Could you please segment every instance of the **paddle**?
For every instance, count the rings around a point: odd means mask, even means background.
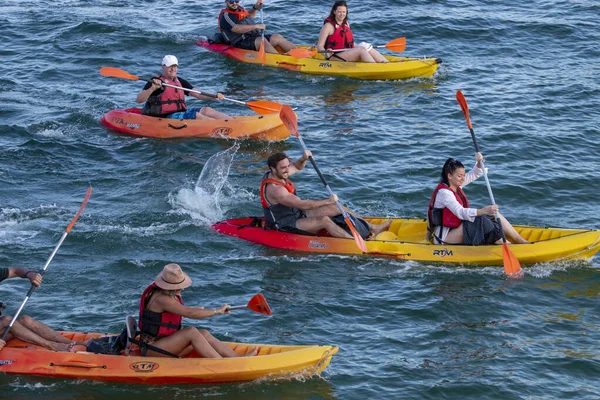
[[[276,102],[263,100],[245,102],[225,97],[224,100],[239,104],[245,105],[257,113],[263,115],[277,113],[281,110],[282,104]],[[141,80],[151,82],[151,79],[139,77],[128,73],[128,72],[118,68],[110,67],[103,67],[99,70],[102,76],[119,78],[131,80]],[[210,97],[217,98],[217,94],[211,94],[191,89],[184,89],[178,86],[165,83],[163,83],[163,86],[174,87],[172,88],[180,89]]]
[[[250,300],[247,305],[241,306],[233,306],[228,308],[227,310],[233,310],[247,308],[251,310],[259,313],[268,315],[272,315],[272,311],[266,300],[262,294],[255,294]]]
[[[92,192],[92,187],[90,186],[87,191],[84,199],[78,211],[73,219],[66,229],[61,238],[49,257],[40,273],[43,276],[50,263],[70,231],[78,219],[81,213],[87,204]],[[6,329],[2,337],[2,340],[5,340],[10,330],[14,324],[20,314],[26,303],[36,288],[36,286],[32,284],[26,296],[26,297],[14,316],[13,316],[9,325]]]
[[[496,218],[502,236],[503,244],[503,259],[505,274],[510,278],[521,278],[524,274],[519,261],[509,248],[498,214],[496,214]],[[461,91],[457,90],[456,98],[462,110],[466,120],[468,128],[469,128],[476,152],[480,152],[476,137],[470,119],[468,106],[465,98]],[[492,205],[496,205],[495,201],[483,161],[480,161],[483,171],[484,177]]]
[[[341,52],[348,50],[348,49],[327,50],[321,51],[315,50],[311,50],[299,48],[300,49],[293,49],[289,51],[289,55],[297,59],[302,58],[307,58],[312,57],[318,53]],[[384,47],[392,51],[397,52],[404,52],[406,45],[406,38],[402,37],[393,40],[389,42],[384,45],[377,45],[372,48],[382,48]]]
[[[265,46],[265,33],[264,28],[261,33],[261,44],[259,48],[259,57],[263,65],[266,61]],[[260,16],[261,24],[263,24],[263,9],[261,4],[260,11]]]
[[[297,118],[291,107],[288,105],[284,105],[280,112],[280,118],[288,130],[298,138],[305,152],[308,150],[298,130]],[[350,230],[359,249],[364,253],[368,252],[366,245],[362,237],[357,232],[353,222],[349,217],[348,213],[343,208],[339,201],[336,201],[336,205],[343,216],[346,223]],[[309,156],[310,161],[328,192],[331,196],[334,194],[315,162],[313,157]]]

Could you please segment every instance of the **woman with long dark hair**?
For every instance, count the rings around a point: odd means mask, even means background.
[[[476,163],[469,173],[465,173],[464,165],[459,161],[453,158],[447,159],[442,169],[440,182],[432,194],[428,209],[428,236],[437,244],[465,244],[469,245],[502,244],[502,237],[498,223],[500,222],[508,240],[513,243],[524,244],[529,242],[522,238],[514,228],[498,211],[498,205],[491,205],[478,209],[470,207],[468,200],[462,188],[483,175],[481,164],[483,157],[481,153],[476,153]],[[494,218],[497,214],[499,221]]]
[[[346,1],[336,1],[333,5],[329,16],[325,20],[320,32],[317,47],[318,51],[339,50],[344,51],[331,51],[326,53],[329,60],[331,58],[343,61],[355,62],[358,61],[374,63],[384,63],[389,61],[368,43],[363,42],[358,45],[355,45],[352,31],[348,22],[348,11]]]

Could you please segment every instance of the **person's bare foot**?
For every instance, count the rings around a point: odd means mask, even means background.
[[[66,352],[71,350],[72,346],[71,344],[64,343],[50,342],[50,349],[57,352]]]
[[[385,223],[377,225],[372,224],[371,227],[372,232],[373,236],[377,236],[380,233],[387,230],[390,226],[392,222],[391,218],[390,220],[389,218]]]

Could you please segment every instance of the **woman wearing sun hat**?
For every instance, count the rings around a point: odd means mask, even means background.
[[[143,342],[178,355],[184,356],[193,350],[202,357],[209,358],[236,357],[240,355],[214,337],[207,330],[191,327],[181,328],[182,318],[202,319],[222,314],[229,314],[229,305],[226,304],[217,309],[204,309],[204,307],[189,307],[184,305],[181,295],[181,291],[190,286],[192,282],[189,276],[183,272],[178,264],[171,263],[166,265],[153,282],[143,292],[140,303],[139,326],[141,334],[140,338]],[[152,356],[165,356],[149,349],[145,355]]]

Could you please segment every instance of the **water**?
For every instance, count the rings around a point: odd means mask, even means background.
[[[599,258],[575,264],[546,264],[527,267],[524,281],[507,281],[499,267],[478,268],[349,257],[286,254],[213,233],[208,226],[221,219],[261,214],[257,187],[268,155],[279,150],[298,158],[302,148],[294,137],[282,143],[235,143],[222,140],[154,140],[118,135],[99,125],[100,117],[111,109],[131,107],[142,83],[99,76],[101,66],[115,66],[138,76],[155,73],[164,54],[178,55],[181,75],[200,89],[242,100],[267,99],[296,106],[301,134],[340,200],[363,214],[421,218],[444,160],[451,155],[470,164],[475,150],[454,93],[460,88],[467,98],[480,147],[485,154],[494,194],[502,212],[512,221],[531,225],[599,228],[597,179],[600,162],[598,103],[600,99],[599,4],[590,1],[474,2],[399,1],[350,3],[350,18],[357,40],[380,44],[404,35],[407,39],[406,55],[440,57],[445,61],[434,78],[424,80],[367,82],[301,75],[288,71],[238,64],[193,45],[212,32],[222,2],[146,1],[0,1],[3,74],[0,80],[0,265],[41,268],[79,206],[89,183],[95,188],[89,204],[48,269],[43,286],[33,294],[24,311],[58,329],[120,332],[127,314],[135,314],[140,293],[167,262],[179,262],[195,282],[185,293],[186,303],[214,307],[224,303],[244,305],[254,293],[264,293],[275,314],[270,318],[246,310],[200,322],[223,340],[288,344],[337,344],[341,349],[321,378],[211,386],[147,387],[0,375],[0,398],[129,398],[137,394],[150,398],[362,399],[383,398],[598,399],[597,380],[600,373]],[[264,14],[268,28],[300,43],[313,43],[331,4],[315,1],[268,1]],[[14,279],[0,284],[0,299],[8,303],[7,313],[15,313],[28,288],[24,280]],[[311,166],[295,180],[303,198],[328,197]],[[468,188],[469,199],[478,207],[488,204],[483,180]],[[245,107],[223,102],[206,104],[235,115],[251,114]]]

